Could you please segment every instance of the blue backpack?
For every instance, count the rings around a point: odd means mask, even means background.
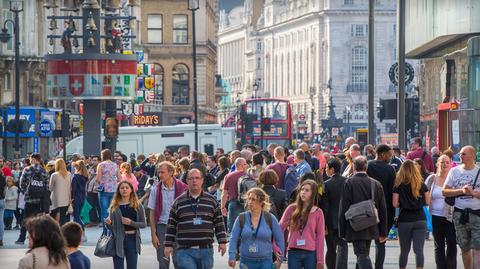
[[[295,166],[291,165],[289,165],[286,171],[286,173],[284,179],[284,184],[283,188],[286,192],[287,193],[287,197],[290,197],[291,194],[298,185],[299,183],[299,174],[298,174],[296,169]]]

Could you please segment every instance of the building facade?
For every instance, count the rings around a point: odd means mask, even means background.
[[[156,100],[154,105],[145,105],[145,112],[158,112],[161,116],[161,125],[180,124],[179,119],[186,118],[193,118],[193,68],[192,45],[192,14],[188,7],[188,0],[142,0],[141,4],[140,37],[142,49],[145,55],[145,63],[155,64],[155,73],[161,74],[163,78],[163,92],[161,100]],[[215,81],[217,54],[216,39],[216,0],[200,0],[200,9],[196,11],[197,76],[198,92],[199,123],[216,123],[217,119],[215,88]]]
[[[232,33],[235,28],[236,40],[242,40],[247,44],[248,34],[256,33],[259,62],[257,66],[261,73],[258,77],[262,80],[260,93],[262,97],[276,97],[290,100],[294,116],[305,115],[308,128],[295,130],[301,133],[319,133],[322,129],[321,120],[327,118],[328,106],[331,98],[336,106],[335,111],[338,117],[350,115],[348,130],[345,125],[344,135],[351,135],[358,128],[366,128],[368,119],[367,93],[368,87],[368,1],[336,0],[326,1],[310,0],[251,0],[244,3],[243,24],[229,27],[225,31],[219,30],[219,44],[221,48],[222,33]],[[396,19],[395,0],[378,0],[375,5],[375,104],[381,98],[395,98],[395,88],[388,78],[388,70],[395,61],[395,25]],[[248,97],[250,83],[245,72],[238,72],[244,76],[237,87],[232,87],[234,96]],[[256,6],[261,8],[262,12],[254,26],[255,31],[249,31],[246,23],[253,12],[247,9]],[[394,131],[394,120],[381,123],[377,122],[377,128],[384,132]],[[223,63],[219,62],[220,74],[224,69]],[[243,60],[247,61],[247,50],[245,48]],[[230,53],[242,55],[242,51],[237,50]]]

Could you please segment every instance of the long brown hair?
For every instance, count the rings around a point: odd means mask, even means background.
[[[80,160],[75,162],[74,161],[73,165],[75,168],[77,173],[83,176],[88,179],[88,171],[86,167],[85,162],[82,160]]]
[[[317,202],[318,191],[318,187],[317,183],[313,180],[308,179],[302,182],[299,187],[299,191],[296,198],[296,207],[291,217],[290,226],[296,229],[298,229],[305,226],[308,219],[309,214],[312,208]],[[306,207],[300,196],[300,191],[304,185],[309,185],[311,189],[312,195],[310,201]]]
[[[133,186],[129,181],[123,180],[118,184],[117,189],[111,202],[109,209],[110,212],[114,212],[119,206],[121,202],[122,197],[120,193],[121,185],[126,184],[130,187],[131,191],[129,199],[129,205],[136,210],[138,209],[139,205],[138,199],[134,190]]]
[[[398,188],[401,184],[410,185],[413,196],[417,199],[420,197],[420,190],[423,182],[423,178],[420,172],[420,168],[418,164],[411,160],[406,160],[401,166],[399,171],[396,177],[394,186]]]

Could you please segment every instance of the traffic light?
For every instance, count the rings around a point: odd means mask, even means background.
[[[118,137],[119,129],[119,122],[117,118],[113,117],[107,117],[105,121],[105,125],[104,134],[106,138],[116,138]]]
[[[271,129],[271,118],[266,117],[262,119],[262,122],[261,127],[263,131],[270,131]]]
[[[377,115],[379,119],[380,123],[381,122],[384,120],[385,116],[385,109],[384,104],[385,106],[385,101],[383,99],[379,99],[379,106],[377,108]]]
[[[63,138],[64,137],[68,137],[71,136],[70,118],[70,114],[68,113],[62,113],[61,121],[61,125],[62,129],[61,129]]]

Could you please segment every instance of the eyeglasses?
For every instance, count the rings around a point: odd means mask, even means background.
[[[203,178],[199,176],[200,177],[188,177],[187,180],[199,180]]]

